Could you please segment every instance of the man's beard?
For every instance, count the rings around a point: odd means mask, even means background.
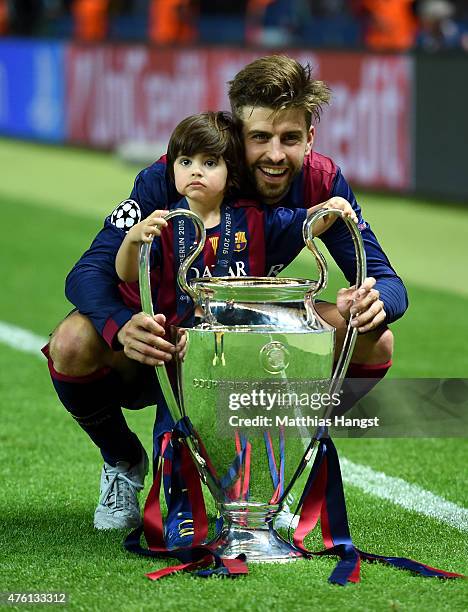
[[[284,182],[279,184],[270,184],[263,180],[261,176],[256,171],[256,165],[253,169],[249,169],[249,181],[256,193],[257,197],[266,200],[266,203],[271,204],[275,204],[282,200],[283,198],[288,192],[295,177],[300,173],[301,169],[295,169],[288,167],[289,172]]]

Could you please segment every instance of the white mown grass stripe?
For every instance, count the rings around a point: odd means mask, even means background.
[[[409,483],[400,478],[389,476],[382,472],[376,471],[367,466],[355,463],[341,456],[340,461],[343,479],[345,483],[356,487],[369,494],[391,502],[402,507],[407,510],[414,511],[425,516],[436,519],[462,531],[468,531],[468,510],[414,484]]]
[[[409,483],[402,479],[390,476],[364,465],[354,463],[344,457],[340,457],[343,479],[345,483],[358,488],[370,495],[387,500],[406,509],[428,517],[433,518],[462,531],[468,531],[468,510],[414,484]],[[14,349],[41,356],[40,349],[47,343],[47,339],[28,331],[10,324],[0,321],[0,342]]]
[[[38,356],[42,356],[40,350],[49,341],[46,339],[29,331],[4,322],[0,322],[0,342],[13,348],[24,352],[36,354]]]

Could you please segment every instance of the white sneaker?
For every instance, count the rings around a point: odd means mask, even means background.
[[[148,458],[146,453],[143,449],[143,456],[140,462],[132,467],[126,462],[118,462],[114,467],[105,462],[101,473],[100,490],[100,499],[94,515],[94,528],[99,529],[131,529],[140,526],[142,521],[138,499],[139,491],[143,489],[145,476],[148,472]]]
[[[298,525],[299,521],[299,515],[292,514],[288,505],[284,504],[282,509],[276,516],[274,522],[274,528],[296,529]]]

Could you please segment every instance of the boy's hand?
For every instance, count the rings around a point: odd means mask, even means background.
[[[354,210],[348,201],[341,197],[337,196],[308,209],[308,217],[319,210],[328,209],[337,209],[343,211],[343,216],[349,218],[357,224],[358,222],[358,218]],[[326,231],[338,218],[336,215],[326,215],[316,222],[314,226],[314,237],[320,235]]]
[[[160,237],[161,229],[167,226],[168,224],[164,217],[170,212],[166,210],[156,210],[142,221],[131,228],[126,236],[133,242],[138,243],[144,242],[145,243],[151,243],[156,235]]]

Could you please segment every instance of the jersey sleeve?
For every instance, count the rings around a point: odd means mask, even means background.
[[[407,292],[401,279],[396,273],[367,222],[363,219],[362,212],[350,187],[338,169],[329,197],[341,196],[350,202],[358,217],[358,224],[363,240],[367,262],[367,276],[376,278],[376,288],[380,293],[380,298],[384,303],[386,314],[386,323],[390,323],[401,317],[408,307]],[[352,238],[344,222],[339,219],[320,237],[330,253],[350,284],[354,284],[356,273],[355,253]]]
[[[131,227],[122,222],[122,217],[116,218],[120,205],[106,219],[103,227],[87,250],[75,265],[67,277],[65,285],[66,297],[81,313],[89,317],[98,332],[112,349],[119,347],[116,336],[119,330],[135,312],[125,305],[118,288],[120,282],[115,270],[115,257],[126,232],[118,224],[128,229]],[[168,208],[172,194],[169,189],[165,171],[165,163],[157,162],[137,175],[130,197],[138,205],[131,208],[137,213],[132,222],[138,222],[157,208]],[[178,201],[179,196],[172,201]]]
[[[267,270],[275,266],[282,265],[281,269],[291,263],[301,251],[305,245],[303,238],[302,227],[307,215],[307,210],[303,208],[290,209],[282,207],[274,208],[266,207],[265,212],[265,237],[266,259]]]
[[[142,219],[149,215],[152,211],[158,208],[165,209],[172,203],[177,202],[180,198],[171,182],[166,175],[166,166],[164,158],[162,158],[139,173],[136,178],[129,198],[135,200],[138,204],[141,210],[141,217]]]

